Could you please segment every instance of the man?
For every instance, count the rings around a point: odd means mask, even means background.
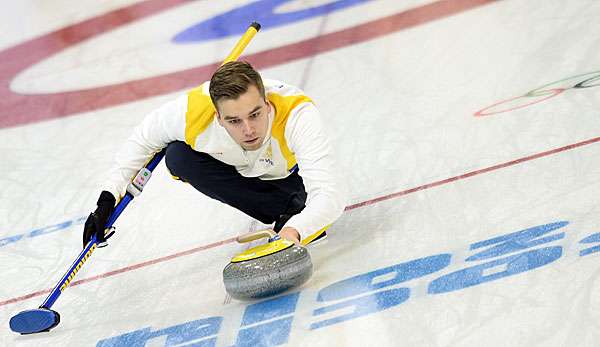
[[[117,164],[98,199],[96,210],[88,217],[84,229],[83,242],[85,246],[95,232],[99,244],[111,235],[104,235],[104,227],[115,206],[116,200],[124,195],[129,182],[155,153],[166,147],[166,164],[172,175],[189,184],[202,193],[229,205],[266,224],[275,223],[273,228],[281,237],[299,244],[302,239],[304,244],[325,235],[325,229],[341,215],[346,203],[345,193],[331,154],[330,144],[323,130],[318,111],[310,99],[296,88],[274,80],[264,80],[247,62],[230,62],[220,67],[209,81],[150,113],[135,130],[117,157]]]

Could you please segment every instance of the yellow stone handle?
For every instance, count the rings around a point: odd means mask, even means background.
[[[252,232],[251,232],[241,235],[240,235],[235,239],[239,243],[245,243],[254,241],[259,239],[266,238],[271,238],[275,236],[276,234],[275,232],[269,229],[262,229],[264,230],[260,230]]]

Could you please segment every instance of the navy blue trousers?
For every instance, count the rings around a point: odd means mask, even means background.
[[[205,153],[195,151],[184,142],[177,141],[169,144],[166,153],[166,164],[172,175],[176,176],[181,180],[190,184],[197,190],[210,197],[233,207],[266,224],[276,223],[274,229],[278,232],[286,221],[292,216],[302,211],[305,206],[307,196],[303,182],[297,171],[283,179],[273,180],[263,180],[253,177],[245,177],[239,174],[235,168],[216,159]]]

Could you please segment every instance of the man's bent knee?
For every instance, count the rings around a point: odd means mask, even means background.
[[[165,157],[165,163],[172,176],[180,177],[185,172],[184,168],[186,164],[186,160],[193,151],[186,143],[180,141],[176,141],[168,144]]]

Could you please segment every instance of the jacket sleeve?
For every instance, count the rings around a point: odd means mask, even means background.
[[[187,94],[165,104],[148,114],[141,123],[134,130],[132,134],[118,152],[115,157],[115,163],[112,170],[109,172],[109,176],[102,188],[112,193],[118,199],[124,195],[128,184],[138,172],[152,157],[156,153],[173,141],[177,140],[184,141],[185,137],[185,123],[187,108]]]
[[[322,124],[319,112],[312,103],[303,103],[296,108],[290,116],[286,125],[285,135],[291,150],[294,152],[299,168],[299,173],[303,180],[307,193],[306,207],[301,213],[294,216],[284,226],[294,227],[300,234],[303,239],[314,233],[338,219],[344,210],[347,200],[346,186],[343,177],[337,169],[329,139]]]

